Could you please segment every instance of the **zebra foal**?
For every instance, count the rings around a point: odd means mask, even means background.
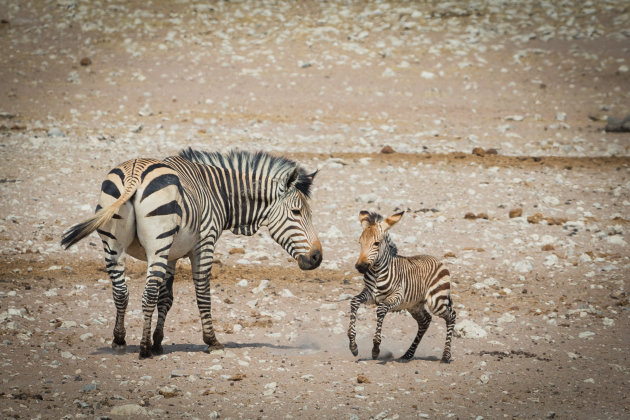
[[[95,216],[72,227],[63,234],[61,245],[67,248],[96,230],[104,245],[106,267],[111,280],[116,313],[112,347],[120,351],[126,347],[124,318],[128,302],[128,289],[124,278],[126,254],[147,262],[146,283],[142,298],[144,324],[140,348],[140,358],[162,353],[163,328],[166,316],[173,302],[173,280],[177,258],[189,256],[204,339],[209,349],[222,347],[214,333],[211,315],[210,277],[216,242],[225,229],[243,235],[253,235],[262,226],[267,226],[272,238],[294,258],[303,271],[317,268],[322,260],[322,248],[312,224],[308,199],[315,174],[308,174],[295,162],[261,152],[254,153],[235,151],[226,154],[202,152],[188,149],[164,160],[148,159],[132,159],[111,170],[103,182]],[[151,318],[156,306],[159,315],[151,343]]]
[[[456,316],[450,296],[449,272],[439,260],[427,255],[405,257],[398,255],[396,246],[387,231],[402,218],[404,212],[397,213],[385,219],[379,214],[373,212],[361,211],[359,217],[363,230],[359,242],[361,246],[360,255],[355,266],[360,273],[364,274],[364,288],[361,293],[353,298],[350,305],[350,323],[348,331],[349,347],[354,356],[358,355],[355,326],[357,310],[362,303],[377,304],[377,326],[373,341],[372,358],[376,359],[380,353],[381,331],[384,318],[389,311],[407,310],[417,322],[418,330],[414,340],[402,359],[412,359],[417,348],[432,319],[430,312],[446,320],[447,331],[446,340],[441,361],[448,364],[451,359],[451,342]]]

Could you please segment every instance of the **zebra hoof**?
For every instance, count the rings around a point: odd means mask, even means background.
[[[440,362],[446,364],[450,364],[452,360],[451,359],[450,357],[447,358],[443,357]]]
[[[412,360],[414,355],[412,354],[405,354],[399,359],[402,361],[406,362]]]
[[[380,352],[380,348],[376,346],[372,348],[372,359],[374,360],[378,359],[379,354]]]
[[[162,345],[160,344],[155,344],[155,342],[151,349],[151,353],[154,355],[160,355],[164,353],[164,350]]]
[[[117,354],[124,354],[126,351],[126,343],[123,339],[121,343],[118,343],[114,340],[111,345],[113,351]]]

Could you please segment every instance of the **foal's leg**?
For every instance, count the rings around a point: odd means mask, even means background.
[[[402,301],[402,294],[396,294],[389,297],[377,306],[377,325],[376,330],[373,341],[372,358],[377,359],[380,352],[381,336],[382,325],[384,320],[385,315],[391,310],[395,310],[399,306]]]
[[[350,305],[350,322],[348,330],[349,346],[350,350],[354,356],[358,356],[358,347],[355,340],[356,336],[355,326],[356,320],[356,316],[358,309],[360,305],[367,302],[371,299],[371,295],[366,287],[362,292],[358,295],[352,298]]]
[[[429,326],[432,318],[430,314],[424,309],[424,302],[420,306],[409,310],[408,311],[416,321],[418,325],[418,330],[416,336],[411,345],[401,359],[409,360],[412,359],[420,342]]]

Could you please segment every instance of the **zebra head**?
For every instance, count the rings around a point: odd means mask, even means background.
[[[266,221],[271,237],[289,253],[295,259],[302,270],[311,270],[317,268],[322,262],[322,247],[312,223],[312,215],[308,200],[312,183],[317,171],[311,174],[306,174],[302,168],[296,167],[287,177],[280,186],[282,194],[269,210]]]
[[[363,274],[372,268],[381,255],[392,252],[396,255],[396,248],[386,232],[402,218],[404,212],[395,213],[384,220],[380,214],[366,211],[360,211],[359,216],[359,220],[363,228],[359,241],[361,248],[360,254],[355,266],[358,271]]]

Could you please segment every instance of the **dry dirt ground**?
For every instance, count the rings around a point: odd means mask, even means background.
[[[606,118],[630,114],[630,10],[626,1],[317,2],[267,1],[0,1],[0,353],[1,357],[0,418],[341,418],[345,419],[468,418],[549,418],[620,419],[630,417],[629,303],[630,133],[605,133]],[[310,170],[319,169],[311,204],[324,251],[324,264],[314,272],[301,272],[264,230],[249,238],[225,234],[219,242],[212,283],[214,321],[225,351],[204,353],[188,260],[178,263],[174,306],[167,319],[164,356],[138,360],[144,264],[130,260],[128,273],[131,296],[127,319],[127,353],[118,355],[109,350],[115,312],[97,235],[64,252],[58,244],[63,231],[92,213],[103,177],[112,166],[135,156],[166,157],[188,146],[207,150],[260,149],[293,158]],[[359,210],[407,211],[393,231],[401,254],[429,253],[443,258],[452,274],[458,323],[451,365],[439,364],[445,331],[442,320],[434,320],[413,361],[398,361],[416,333],[412,317],[390,313],[385,321],[381,358],[370,359],[375,309],[361,310],[358,323],[359,358],[353,357],[347,347],[348,298],[362,290],[362,280],[353,267],[358,254]],[[379,153],[387,145],[396,153]]]

